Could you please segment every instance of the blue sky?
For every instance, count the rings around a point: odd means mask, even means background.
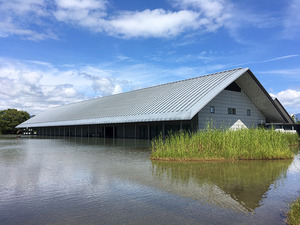
[[[300,113],[300,0],[255,0],[251,1],[241,0],[237,1],[223,0],[153,0],[149,1],[133,0],[0,0],[0,109],[15,108],[27,111],[31,114],[37,114],[45,109],[69,103],[184,79],[238,67],[249,67],[270,94],[277,97],[290,113]]]

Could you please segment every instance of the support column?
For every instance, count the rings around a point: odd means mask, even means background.
[[[115,126],[113,124],[113,140],[115,137]]]
[[[150,140],[150,126],[148,122],[148,140]]]
[[[125,125],[123,125],[123,138],[125,138]]]
[[[162,131],[162,137],[164,140],[165,136],[165,122],[163,122]]]
[[[105,132],[106,128],[105,130],[105,125],[103,125],[103,142],[105,147],[106,143],[106,130]]]

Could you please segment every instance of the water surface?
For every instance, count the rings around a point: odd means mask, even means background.
[[[273,224],[284,224],[289,203],[300,195],[300,157],[299,153],[293,160],[259,161],[219,162],[199,162],[195,163],[150,161],[150,142],[142,140],[75,138],[71,139],[19,138],[1,136],[0,144],[0,224]]]

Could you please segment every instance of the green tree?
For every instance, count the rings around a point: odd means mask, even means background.
[[[296,124],[300,124],[300,120],[294,115],[291,116],[293,120]]]
[[[4,110],[0,111],[0,133],[5,134],[12,134],[16,133],[18,129],[15,128],[16,126],[25,121],[29,119],[30,117],[29,113],[28,113],[25,111],[19,111],[16,109],[6,109],[8,110]]]

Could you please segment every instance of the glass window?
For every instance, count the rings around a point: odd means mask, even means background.
[[[251,110],[249,109],[247,109],[247,116],[251,116]]]
[[[214,106],[210,106],[210,113],[215,113],[215,107]]]
[[[236,108],[228,108],[228,114],[236,115]]]
[[[232,114],[231,109],[232,108],[228,108],[228,114]]]

